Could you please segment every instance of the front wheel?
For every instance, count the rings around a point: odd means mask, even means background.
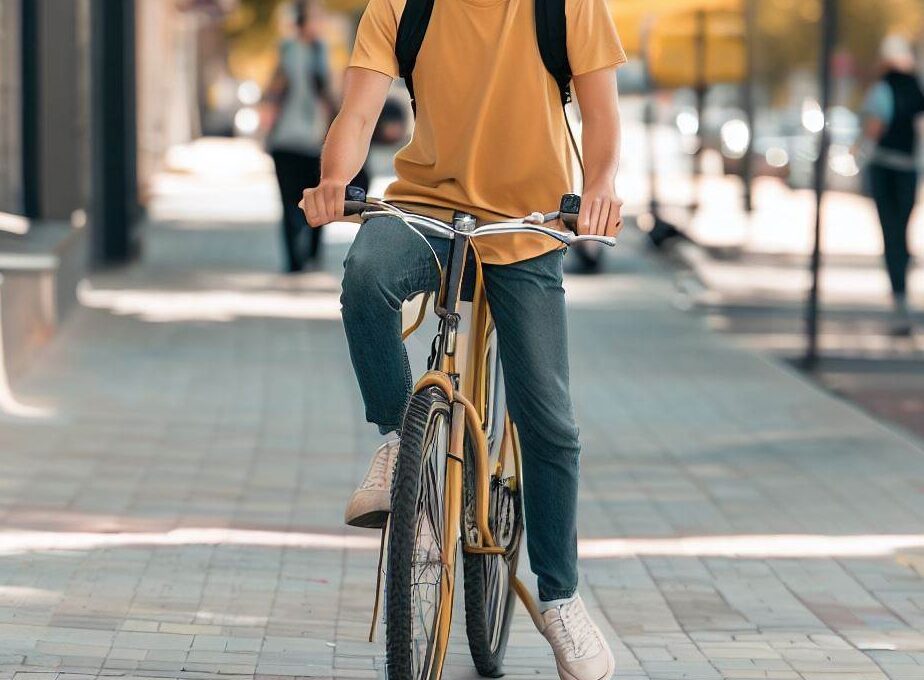
[[[446,395],[437,388],[431,386],[412,396],[405,415],[401,441],[392,489],[392,503],[386,584],[386,661],[388,677],[395,680],[427,680],[439,677],[447,650],[452,606],[458,533],[457,527],[448,527],[446,492],[451,417],[451,407]]]

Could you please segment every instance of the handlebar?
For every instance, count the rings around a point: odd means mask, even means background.
[[[572,231],[576,234],[577,221],[581,205],[581,199],[579,195],[569,193],[562,196],[559,209],[557,212],[543,214],[543,222],[549,222],[559,219]],[[346,189],[345,204],[345,215],[360,215],[371,207],[377,207],[377,203],[368,203],[365,190],[359,187],[349,185]]]
[[[595,241],[611,247],[617,243],[614,237],[577,234],[577,220],[581,205],[581,197],[575,194],[564,194],[561,199],[558,211],[547,213],[534,213],[520,219],[487,224],[481,226],[468,233],[468,236],[491,235],[515,232],[526,232],[539,233],[554,238],[566,245],[584,241]],[[451,224],[437,219],[406,212],[390,204],[380,201],[370,201],[361,187],[348,186],[345,193],[344,214],[350,216],[368,213],[381,214],[391,213],[417,225],[443,232],[443,235],[454,235],[458,232]],[[542,226],[559,219],[570,231],[566,232]]]

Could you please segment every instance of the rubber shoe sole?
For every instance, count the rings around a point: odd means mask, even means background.
[[[346,522],[348,526],[371,529],[380,529],[384,527],[388,519],[389,512],[385,511],[371,511],[353,518]]]
[[[615,672],[615,659],[613,654],[610,650],[608,661],[607,669],[604,675],[592,680],[609,680]],[[561,680],[590,680],[585,678],[578,678],[567,671],[556,661],[557,670]]]

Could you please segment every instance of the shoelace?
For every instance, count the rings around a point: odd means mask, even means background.
[[[362,488],[367,489],[371,488],[384,487],[386,483],[389,462],[392,458],[393,443],[389,442],[384,445],[377,450],[373,459],[372,464],[368,473],[362,484]]]
[[[550,628],[549,636],[553,638],[554,646],[560,648],[571,648],[574,659],[580,659],[596,651],[599,646],[595,629],[580,601],[576,600],[559,606],[559,622],[555,622]]]

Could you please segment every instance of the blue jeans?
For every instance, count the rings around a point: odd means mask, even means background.
[[[580,450],[569,390],[565,305],[562,277],[563,250],[554,252],[510,265],[483,265],[485,290],[497,330],[509,412],[517,425],[523,454],[524,500],[530,562],[538,580],[540,600],[549,600],[570,597],[578,586],[576,518]],[[401,309],[403,301],[420,292],[437,290],[440,280],[437,258],[445,265],[451,242],[440,239],[426,239],[397,218],[387,216],[371,219],[360,230],[346,258],[341,302],[344,324],[353,364],[365,404],[367,420],[386,432],[398,429],[412,388],[412,378],[401,336]]]

